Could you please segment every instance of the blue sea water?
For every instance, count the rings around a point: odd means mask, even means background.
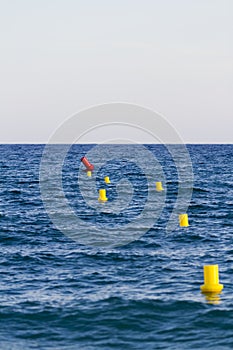
[[[40,163],[44,145],[1,145],[0,208],[1,241],[0,260],[0,349],[60,349],[64,350],[155,349],[233,349],[233,343],[233,176],[232,167],[233,145],[187,145],[193,165],[194,183],[193,194],[188,211],[190,226],[186,228],[178,227],[169,234],[166,230],[166,223],[174,205],[177,192],[179,176],[171,157],[163,145],[146,145],[162,165],[166,180],[166,194],[165,204],[159,219],[147,233],[128,244],[118,247],[85,246],[71,239],[56,228],[46,212],[41,196],[39,182]],[[85,222],[87,232],[91,223],[105,225],[123,225],[141,213],[141,206],[145,205],[148,190],[143,172],[131,164],[125,164],[123,169],[134,190],[132,201],[124,214],[114,216],[96,212],[86,204],[78,189],[77,176],[81,157],[91,149],[92,145],[74,145],[70,150],[64,165],[63,184],[68,203]],[[225,285],[221,294],[211,298],[200,293],[200,286],[203,282],[203,267],[207,264],[219,264],[220,282]],[[124,177],[120,160],[107,164],[108,174],[113,181]],[[113,183],[109,196],[109,204],[117,193]],[[101,173],[97,182],[97,188],[103,186]]]

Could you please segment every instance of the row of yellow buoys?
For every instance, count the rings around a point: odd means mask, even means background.
[[[203,293],[212,294],[212,295],[213,296],[209,295],[209,300],[215,301],[217,300],[216,295],[217,294],[221,292],[224,286],[223,285],[219,283],[219,276],[218,265],[205,265],[203,269],[204,275],[204,283],[200,288]],[[179,217],[179,223],[181,227],[187,227],[189,226],[188,215],[186,214],[180,214]],[[162,183],[160,182],[156,182],[156,189],[157,191],[161,191],[163,190]]]
[[[98,200],[102,202],[104,202],[108,200],[107,196],[106,195],[106,189],[99,189],[99,196]],[[107,175],[104,179],[104,180],[106,184],[110,184],[111,182],[108,176]]]
[[[200,288],[203,293],[207,295],[207,300],[213,303],[220,301],[218,295],[222,290],[224,286],[219,283],[219,272],[218,265],[206,265],[203,267],[204,279],[204,284]],[[180,227],[189,227],[188,215],[186,214],[179,214],[179,221]],[[106,189],[101,188],[103,189],[99,189],[99,196],[98,200],[101,202],[105,202],[109,200],[108,199],[106,193]],[[84,163],[83,159],[87,162],[90,167],[88,169],[86,164],[84,164],[87,169],[87,176],[91,178],[92,174],[91,167],[95,168],[89,163],[85,157],[84,157],[80,160]],[[163,185],[162,187],[162,182],[156,182],[156,191],[160,192],[164,190]],[[104,179],[106,184],[112,183],[107,175]]]

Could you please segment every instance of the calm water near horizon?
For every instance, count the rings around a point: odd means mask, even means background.
[[[233,145],[187,145],[193,165],[194,183],[192,199],[188,211],[190,226],[186,228],[177,227],[170,234],[166,230],[166,224],[174,205],[177,193],[179,176],[171,156],[162,145],[146,145],[147,149],[155,155],[164,172],[166,195],[164,207],[158,220],[150,230],[141,237],[124,246],[108,248],[86,246],[72,240],[57,229],[46,212],[40,193],[39,174],[43,145],[0,145],[1,174],[0,179],[1,200],[0,205],[1,244],[0,259],[0,349],[7,350],[46,349],[62,350],[155,349],[223,349],[233,349],[233,173],[232,169]],[[131,164],[122,164],[120,159],[106,164],[108,174],[112,182],[108,189],[109,207],[117,195],[117,183],[125,177],[128,182],[122,185],[122,199],[129,194],[125,189],[130,183],[134,193],[123,213],[111,214],[107,212],[98,213],[88,204],[80,193],[77,178],[81,158],[93,145],[74,145],[70,150],[65,160],[63,170],[63,185],[67,201],[74,211],[86,224],[80,230],[80,234],[92,234],[89,225],[98,225],[103,228],[122,227],[142,213],[148,193],[146,179],[141,170]],[[207,264],[219,264],[220,282],[224,284],[224,289],[219,296],[211,299],[200,293],[200,286],[203,282],[203,267]],[[105,186],[102,175],[107,172],[104,166],[97,175],[96,191],[90,201],[98,198],[98,188]],[[160,194],[154,191],[155,201]],[[149,213],[156,209],[149,207]],[[145,168],[149,165],[145,158]]]

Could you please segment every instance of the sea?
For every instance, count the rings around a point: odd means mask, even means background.
[[[178,167],[177,161],[165,145],[143,145],[142,156],[137,145],[87,145],[54,145],[50,149],[50,158],[45,156],[46,145],[24,144],[5,144],[0,146],[0,309],[0,350],[50,349],[55,350],[107,350],[208,349],[222,350],[233,349],[233,145],[185,145],[190,160],[189,164],[181,151]],[[220,294],[201,294],[200,286],[204,284],[203,269],[205,265],[219,265],[219,282],[225,286]],[[89,177],[80,160],[84,155],[96,168]],[[179,214],[188,214],[189,226],[181,227],[179,223]],[[108,200],[104,202],[98,201],[100,189],[105,189]],[[162,182],[163,192],[156,191],[156,181]],[[104,180],[105,175],[109,177],[111,184],[106,184]],[[62,153],[65,146],[66,156],[58,158]]]

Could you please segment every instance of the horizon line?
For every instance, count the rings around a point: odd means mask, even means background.
[[[50,145],[48,144],[55,145],[101,145],[99,144],[108,145],[119,145],[124,143],[103,143],[93,142],[75,143],[59,142],[55,143],[41,142],[2,142],[4,143],[0,143],[0,145]],[[189,145],[233,145],[233,142],[193,142],[175,143],[173,142],[161,143],[141,142],[137,142],[133,143],[126,143],[125,144],[134,145],[140,144],[145,145],[156,145],[171,144],[178,145],[182,144]]]

